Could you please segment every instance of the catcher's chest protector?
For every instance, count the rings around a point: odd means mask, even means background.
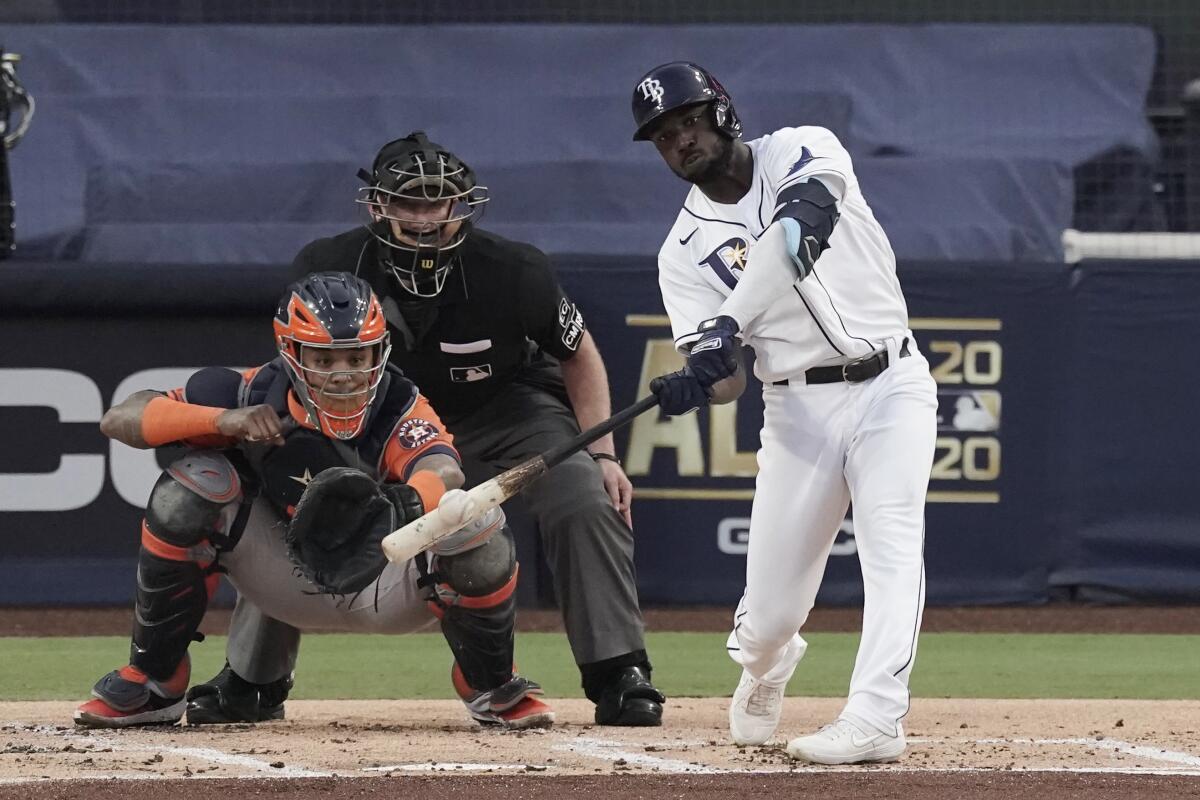
[[[247,452],[247,459],[259,477],[263,493],[282,516],[290,517],[309,480],[325,469],[336,466],[353,467],[376,477],[381,456],[393,432],[417,399],[416,386],[389,364],[361,435],[354,439],[337,443],[318,431],[299,426],[285,433],[285,445]],[[292,386],[278,358],[256,375],[243,395],[242,407],[261,404],[272,405],[283,420],[290,416],[286,394]]]

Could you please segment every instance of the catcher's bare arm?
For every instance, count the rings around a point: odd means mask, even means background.
[[[197,405],[173,399],[158,391],[144,390],[135,393],[106,412],[99,426],[105,436],[138,449],[149,449],[171,442],[209,436],[219,436],[234,441],[264,442],[277,445],[283,444],[282,423],[274,409],[265,405],[228,409]]]

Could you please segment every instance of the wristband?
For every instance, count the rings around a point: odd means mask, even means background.
[[[430,470],[418,470],[409,477],[406,483],[414,489],[420,497],[426,514],[437,507],[442,496],[446,491],[444,482],[439,474]]]
[[[622,461],[614,455],[603,452],[589,452],[589,454],[593,460],[597,461],[602,460],[609,460],[623,467]]]

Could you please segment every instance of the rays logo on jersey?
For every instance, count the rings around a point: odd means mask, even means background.
[[[648,78],[639,84],[638,88],[642,93],[643,99],[659,103],[662,99],[664,95],[664,90],[660,80],[653,78]]]
[[[735,288],[745,267],[749,247],[745,239],[738,237],[734,237],[723,242],[708,256],[700,262],[700,266],[709,268],[731,290]]]
[[[402,446],[407,449],[416,449],[434,439],[440,434],[436,426],[426,420],[418,418],[413,418],[402,423],[397,430],[397,438]]]
[[[812,161],[824,157],[814,156],[807,146],[801,147],[801,156],[790,168],[785,178],[801,170]]]

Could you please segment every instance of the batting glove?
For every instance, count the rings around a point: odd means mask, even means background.
[[[703,335],[691,349],[687,359],[687,365],[702,385],[707,387],[734,374],[738,365],[737,351],[740,343],[736,337],[740,325],[730,316],[719,316],[700,323],[698,329]]]
[[[666,415],[674,416],[688,413],[709,404],[710,400],[709,393],[690,370],[686,366],[684,369],[655,378],[650,383],[650,389],[657,397],[659,406]]]

